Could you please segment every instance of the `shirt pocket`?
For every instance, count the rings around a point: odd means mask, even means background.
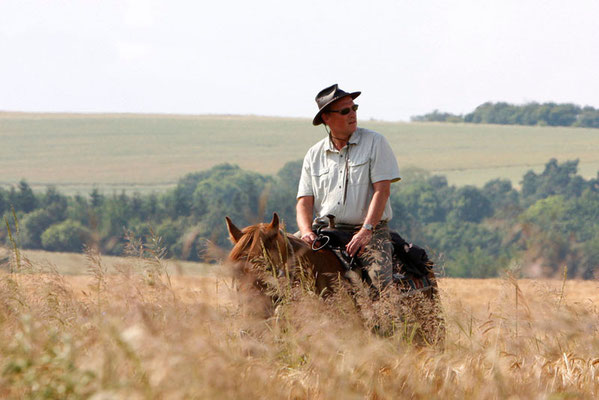
[[[324,193],[327,187],[327,183],[329,179],[329,168],[314,168],[311,173],[311,177],[315,195]]]
[[[357,159],[349,161],[349,185],[366,185],[370,183],[370,167],[369,158],[367,157],[365,158]]]

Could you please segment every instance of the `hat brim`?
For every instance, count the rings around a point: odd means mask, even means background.
[[[357,98],[361,93],[362,92],[359,91],[350,93],[341,96],[332,98],[332,99],[322,106],[316,115],[313,120],[313,125],[315,126],[319,125],[323,123],[322,116],[322,114],[329,105],[334,102],[345,97],[350,97],[353,99]]]

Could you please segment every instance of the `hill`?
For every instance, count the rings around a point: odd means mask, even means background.
[[[53,183],[66,193],[87,192],[96,185],[105,190],[135,189],[144,192],[157,191],[173,186],[180,177],[189,172],[207,169],[219,163],[229,162],[260,173],[274,174],[288,161],[301,159],[310,146],[326,134],[322,128],[313,127],[307,119],[248,116],[218,116],[107,114],[66,114],[0,113],[0,184],[5,186],[14,184],[24,177],[36,189]],[[554,157],[559,160],[580,159],[579,172],[584,177],[594,177],[599,169],[599,132],[593,129],[556,127],[538,127],[428,123],[397,123],[363,120],[360,125],[383,133],[389,140],[403,168],[414,166],[447,176],[450,183],[482,185],[489,180],[498,177],[509,178],[516,186],[525,172],[531,169],[540,172],[548,158]]]

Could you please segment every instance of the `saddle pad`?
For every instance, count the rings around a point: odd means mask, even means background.
[[[403,292],[422,291],[430,288],[434,286],[428,277],[424,276],[420,277],[408,277],[398,274],[393,274],[394,281],[400,289]]]

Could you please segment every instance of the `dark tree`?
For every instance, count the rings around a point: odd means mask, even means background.
[[[25,180],[21,180],[18,185],[18,192],[15,193],[14,206],[17,211],[22,211],[26,213],[33,211],[37,206],[37,200],[31,188]]]
[[[459,220],[477,223],[483,219],[492,215],[492,208],[489,199],[482,194],[481,190],[473,186],[466,186],[457,190],[453,200],[452,214]]]

